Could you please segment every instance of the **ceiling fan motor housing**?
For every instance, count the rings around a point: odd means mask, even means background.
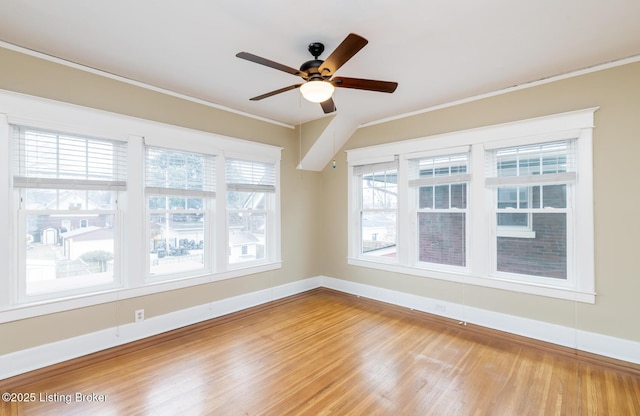
[[[310,78],[313,78],[314,73],[315,74],[319,74],[318,68],[321,66],[324,61],[323,60],[313,59],[315,60],[310,60],[305,62],[301,65],[300,70],[309,74]]]

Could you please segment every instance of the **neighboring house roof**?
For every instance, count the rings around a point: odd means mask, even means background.
[[[113,239],[113,230],[94,226],[79,228],[74,230],[62,233],[59,235],[64,239],[71,239],[92,240]]]
[[[259,243],[259,239],[252,234],[246,231],[233,231],[230,236],[230,245],[242,245]]]

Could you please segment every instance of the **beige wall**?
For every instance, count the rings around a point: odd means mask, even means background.
[[[640,342],[640,326],[637,321],[640,311],[640,269],[637,265],[640,229],[640,175],[637,171],[640,151],[640,62],[554,82],[381,124],[359,129],[340,152],[338,169],[327,167],[323,172],[324,206],[326,229],[324,236],[328,258],[322,271],[325,275],[442,300],[460,303],[489,310],[552,323]],[[478,287],[413,276],[385,272],[347,265],[347,212],[346,157],[344,150],[535,117],[598,106],[601,108],[595,113],[594,147],[595,251],[596,301],[594,305]]]
[[[114,112],[283,147],[281,166],[282,228],[282,269],[231,279],[206,285],[193,287],[65,312],[0,324],[0,355],[19,350],[132,322],[135,309],[144,308],[147,318],[203,304],[208,302],[272,287],[321,274],[321,262],[317,255],[319,248],[317,236],[321,232],[319,198],[318,192],[320,176],[317,172],[304,172],[296,169],[299,159],[299,139],[294,130],[170,96],[5,49],[0,48],[0,89],[9,90]],[[0,274],[0,278],[7,278],[7,272]],[[3,195],[0,200],[7,201]]]
[[[319,275],[329,276],[572,327],[575,323],[580,329],[640,342],[640,327],[635,320],[639,314],[640,274],[634,262],[637,251],[636,235],[640,235],[640,217],[635,214],[640,203],[640,176],[635,171],[640,150],[640,135],[636,126],[640,113],[640,63],[632,64],[501,95],[358,130],[338,155],[336,170],[329,166],[321,173],[296,170],[300,154],[298,133],[293,130],[180,99],[0,48],[0,89],[15,91],[283,147],[282,159],[282,269],[154,295],[12,322],[0,325],[0,354],[7,353],[131,322],[134,310],[143,307],[147,318],[221,299]],[[457,284],[438,280],[379,271],[347,265],[347,181],[346,158],[343,150],[585,108],[599,106],[594,134],[595,208],[595,229],[596,305],[576,304],[567,301]]]

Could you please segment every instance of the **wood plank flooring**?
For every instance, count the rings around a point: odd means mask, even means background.
[[[448,320],[324,289],[317,289],[305,293],[114,349],[0,382],[0,392],[35,393],[37,399],[31,403],[0,402],[0,415],[278,415],[640,415],[640,371],[633,367],[602,365],[598,361],[573,354],[569,350],[484,329],[458,325]]]

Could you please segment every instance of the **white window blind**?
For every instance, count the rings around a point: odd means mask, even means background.
[[[76,136],[34,129],[22,126],[13,126],[13,152],[12,156],[13,176],[13,186],[20,188],[79,189],[86,190],[126,190],[126,143],[122,142]]]
[[[357,165],[353,167],[353,176],[359,176],[376,172],[395,170],[399,169],[398,168],[398,156],[395,156],[393,160],[382,162],[368,164],[362,165]]]
[[[466,182],[470,181],[471,176],[468,172],[469,157],[468,153],[461,153],[463,154],[445,155],[415,159],[409,159],[408,163],[409,173],[409,186],[430,186],[434,185]]]
[[[166,195],[177,195],[201,197],[215,197],[215,171],[215,156],[197,153],[185,152],[169,149],[153,147],[147,147],[145,162],[145,184],[147,194]]]
[[[269,163],[237,159],[226,159],[226,182],[228,191],[247,192],[275,192],[276,188],[275,164]]]
[[[551,184],[574,183],[577,178],[577,144],[574,139],[561,141],[497,149],[487,151],[486,166],[486,185],[491,187],[513,185],[540,184]]]

